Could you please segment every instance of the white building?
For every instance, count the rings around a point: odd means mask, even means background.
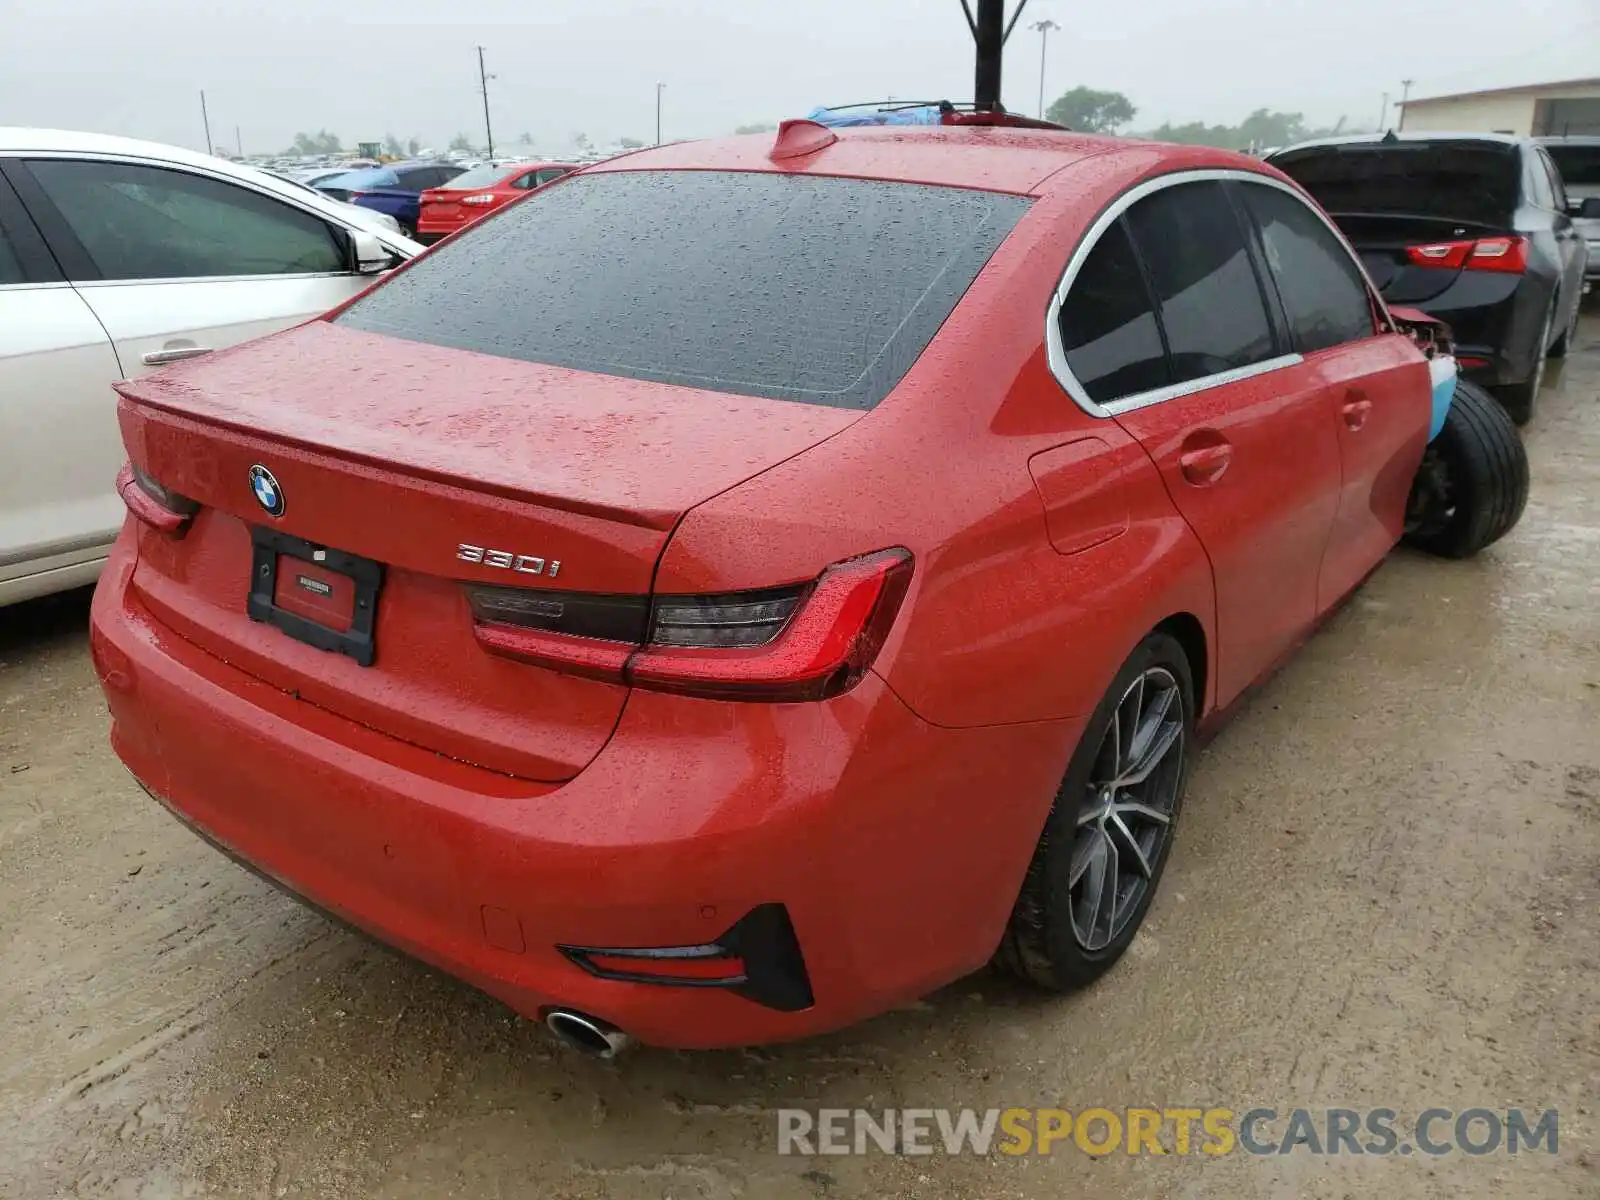
[[[1600,135],[1600,77],[1413,99],[1402,105],[1399,128],[1409,131],[1495,132],[1526,136],[1577,134]]]

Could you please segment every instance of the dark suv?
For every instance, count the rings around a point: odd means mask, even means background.
[[[1489,134],[1388,133],[1305,142],[1273,153],[1268,160],[1306,188],[1322,204],[1358,251],[1368,274],[1390,304],[1416,307],[1450,324],[1464,375],[1491,388],[1518,425],[1532,418],[1547,357],[1564,355],[1576,331],[1588,249],[1573,222],[1560,175],[1545,150],[1531,139]]]

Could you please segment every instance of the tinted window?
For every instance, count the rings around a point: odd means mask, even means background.
[[[1273,187],[1245,184],[1238,189],[1261,232],[1264,254],[1290,322],[1297,349],[1308,352],[1372,336],[1375,327],[1364,281],[1348,252],[1320,218],[1294,197]]]
[[[537,186],[554,180],[570,172],[567,168],[545,168],[538,171],[533,186]]]
[[[26,278],[16,251],[3,228],[0,228],[0,285],[13,284],[25,282]]]
[[[1537,155],[1541,167],[1547,176],[1554,202],[1553,207],[1557,212],[1565,212],[1567,208],[1567,198],[1563,182],[1553,163],[1545,153],[1541,152]]]
[[[1554,161],[1566,186],[1600,186],[1600,145],[1568,144],[1551,143],[1545,148]]]
[[[900,380],[1028,205],[1024,198],[970,190],[886,182],[759,173],[638,172],[584,175],[497,214],[467,237],[444,243],[341,314],[338,323],[406,339],[588,371],[848,408],[870,408]]]
[[[1438,142],[1357,143],[1286,152],[1269,160],[1296,180],[1332,215],[1400,214],[1442,217],[1505,225],[1517,205],[1520,169],[1516,145],[1466,141]]]
[[[426,167],[402,168],[396,172],[398,179],[398,187],[405,190],[421,190],[431,187],[438,186],[444,182],[434,168]]]
[[[1553,209],[1555,201],[1549,178],[1535,153],[1527,151],[1524,155],[1525,170],[1524,179],[1524,189],[1526,201],[1534,206],[1546,209]]]
[[[1059,327],[1069,369],[1097,404],[1170,383],[1167,363],[1148,289],[1121,220],[1106,229],[1084,262],[1060,308]]]
[[[28,167],[105,279],[140,279],[340,272],[346,270],[343,250],[327,224],[311,214],[234,184],[175,170],[99,161],[33,160]]]
[[[1168,345],[1174,383],[1259,363],[1276,355],[1271,328],[1239,221],[1222,186],[1213,182],[1193,182],[1165,188],[1137,202],[1126,214],[1131,234],[1151,276]]]

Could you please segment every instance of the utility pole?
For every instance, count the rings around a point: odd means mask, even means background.
[[[1388,120],[1389,94],[1386,90],[1382,96],[1382,103],[1380,111],[1380,119],[1378,123],[1378,133],[1384,132]]]
[[[662,106],[662,93],[665,86],[662,82],[655,83],[656,115],[655,145],[660,147],[662,136],[661,120]]]
[[[484,48],[480,45],[476,47],[480,74],[480,91],[482,96],[487,147],[487,157],[492,162],[494,156],[493,151],[493,143],[487,89],[487,81],[495,76],[486,73],[484,59]]]
[[[1046,49],[1048,33],[1052,30],[1058,30],[1062,27],[1051,19],[1043,19],[1032,24],[1031,28],[1041,33],[1041,51],[1039,79],[1038,117],[1042,120],[1045,114],[1045,87]]]
[[[200,90],[200,100],[206,141],[205,146],[205,153],[209,155],[214,153],[209,126],[209,120],[204,90]]]
[[[1402,99],[1400,103],[1401,108],[1399,120],[1398,124],[1398,128],[1403,130],[1406,113],[1406,106],[1409,96],[1409,92],[1414,82],[1412,79],[1405,79],[1401,81],[1403,86]]]
[[[244,158],[242,147],[242,137],[240,132],[240,128],[237,124],[235,129],[236,137],[236,147],[240,159]]]

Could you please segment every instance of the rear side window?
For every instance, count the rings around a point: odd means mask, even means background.
[[[1321,219],[1296,198],[1271,186],[1244,184],[1238,190],[1260,231],[1264,254],[1288,318],[1297,349],[1308,353],[1374,335],[1372,311],[1365,284],[1349,253]]]
[[[0,227],[0,286],[26,282],[26,277],[18,255],[11,243],[3,227]]]
[[[1364,143],[1289,151],[1270,160],[1297,181],[1332,215],[1393,214],[1436,217],[1505,226],[1517,206],[1521,168],[1516,145],[1479,142],[1400,142],[1390,144]]]
[[[1220,183],[1206,181],[1180,184],[1157,191],[1134,204],[1124,217],[1152,281],[1169,352],[1174,384],[1251,365],[1274,357],[1277,352],[1267,313],[1239,220]]]
[[[1105,230],[1081,266],[1060,308],[1059,327],[1068,367],[1093,401],[1100,404],[1171,383],[1161,337],[1144,277],[1120,219]]]
[[[1566,187],[1600,187],[1600,145],[1550,143],[1546,145],[1546,150],[1555,163]]]
[[[332,273],[347,271],[344,252],[329,226],[314,215],[241,186],[188,172],[118,162],[41,159],[26,164],[105,280]]]
[[[887,394],[916,360],[977,274],[1028,207],[1022,197],[936,186],[760,173],[638,171],[581,175],[480,222],[472,237],[446,242],[334,318],[339,324],[405,339],[586,371],[844,408],[869,409]]]

